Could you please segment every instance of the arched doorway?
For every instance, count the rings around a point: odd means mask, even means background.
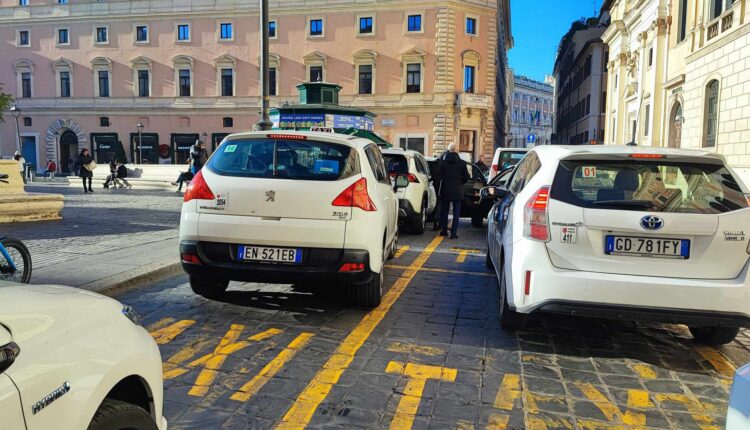
[[[671,148],[680,148],[681,144],[681,131],[683,119],[681,102],[677,101],[673,106],[670,114],[670,129],[668,145]]]
[[[62,174],[74,174],[74,163],[78,156],[78,138],[76,134],[70,130],[66,130],[61,136],[59,142],[59,159],[60,169]]]

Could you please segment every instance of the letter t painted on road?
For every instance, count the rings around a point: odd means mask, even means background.
[[[402,374],[410,378],[409,379],[404,389],[404,395],[399,402],[396,413],[390,425],[390,430],[398,430],[411,429],[416,414],[427,379],[436,379],[451,382],[455,381],[457,373],[457,369],[425,365],[392,361],[387,364],[386,372],[393,374]]]

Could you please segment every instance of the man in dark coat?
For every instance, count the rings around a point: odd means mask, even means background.
[[[461,211],[461,205],[463,198],[463,186],[469,179],[469,175],[466,163],[459,156],[457,152],[457,145],[454,143],[449,145],[448,152],[444,157],[441,165],[442,169],[442,180],[440,196],[441,204],[441,236],[447,236],[448,216],[449,206],[453,206],[453,219],[451,227],[451,238],[456,240]]]
[[[429,163],[430,174],[432,183],[436,193],[438,197],[433,215],[433,231],[437,231],[439,229],[440,223],[441,206],[439,197],[440,195],[440,189],[442,178],[442,168],[441,166],[442,162],[442,158],[436,158],[435,160]]]
[[[204,143],[198,139],[195,144],[191,147],[190,152],[190,157],[192,162],[191,166],[191,170],[194,175],[201,169],[207,160],[208,156],[207,151],[204,147]]]

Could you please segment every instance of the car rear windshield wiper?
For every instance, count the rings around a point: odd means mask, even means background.
[[[611,206],[629,208],[642,208],[647,209],[652,207],[653,203],[647,200],[604,200],[602,201],[594,201],[592,204],[595,206]]]

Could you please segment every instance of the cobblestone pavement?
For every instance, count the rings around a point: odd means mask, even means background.
[[[499,329],[496,279],[484,268],[483,231],[466,229],[458,242],[440,239],[429,233],[421,237],[403,236],[398,257],[390,262],[387,278],[389,288],[383,305],[372,312],[350,306],[333,284],[314,291],[279,285],[233,284],[223,302],[208,301],[191,293],[182,276],[118,297],[138,310],[161,348],[165,372],[165,414],[173,429],[321,428],[558,429],[652,428],[657,429],[717,429],[723,427],[731,375],[736,365],[750,361],[750,339],[746,331],[734,343],[719,350],[695,344],[683,326],[641,325],[553,316],[537,317],[526,331],[510,332]]]
[[[159,256],[170,256],[177,261],[177,238],[182,195],[164,190],[102,189],[100,184],[93,194],[85,194],[76,186],[27,186],[26,191],[63,194],[65,198],[62,220],[25,223],[0,224],[0,236],[12,236],[22,240],[31,251],[33,264],[32,283],[52,282],[78,286],[124,269],[135,267],[151,262]]]

